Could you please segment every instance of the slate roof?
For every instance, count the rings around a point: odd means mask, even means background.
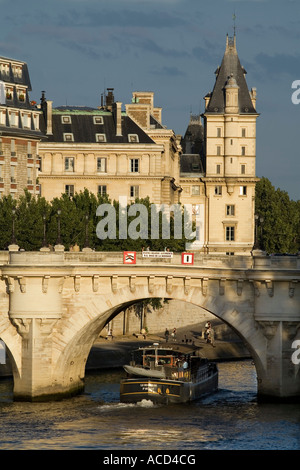
[[[0,61],[2,60],[1,59],[6,62],[9,62],[9,73],[7,74],[0,71],[0,81],[1,81],[12,84],[21,85],[27,86],[29,91],[32,91],[27,64],[23,62],[17,60],[11,59],[1,56],[0,57]],[[13,74],[12,67],[12,63],[21,65],[22,67],[22,76],[18,77]]]
[[[239,88],[239,112],[242,114],[257,114],[257,113],[252,103],[244,74],[246,74],[246,70],[241,65],[236,48],[235,39],[227,38],[227,43],[226,48],[221,65],[216,71],[216,80],[213,91],[207,108],[205,113],[225,113],[225,87],[230,76],[232,75],[236,82]]]
[[[154,141],[128,116],[122,111],[122,136],[116,135],[116,126],[113,113],[104,109],[81,107],[64,107],[54,108],[52,114],[52,129],[53,135],[47,135],[47,142],[64,142],[64,133],[73,133],[74,143],[97,143],[101,146],[102,142],[97,142],[96,138],[96,134],[105,134],[107,140],[102,144],[109,143],[132,143],[132,145],[140,143],[148,143],[153,145]],[[103,124],[94,124],[93,116],[103,116]],[[46,124],[45,119],[40,119],[40,129],[46,135]],[[71,124],[62,124],[62,116],[71,116]],[[138,142],[129,142],[128,134],[134,134],[138,136]]]
[[[12,85],[14,89],[11,100],[6,98],[5,106],[12,107],[23,109],[32,109],[29,98],[28,91],[32,91],[31,84],[27,64],[23,62],[17,60],[11,59],[1,56],[0,59],[6,63],[8,62],[9,68],[8,73],[4,73],[0,68],[0,81]],[[19,85],[26,87],[26,95],[24,101],[19,101],[15,87]],[[22,68],[22,74],[20,77],[14,74],[12,68],[12,64],[19,64]]]
[[[180,172],[182,176],[186,175],[187,176],[199,176],[199,174],[204,174],[204,170],[200,155],[194,154],[182,154],[180,157]]]

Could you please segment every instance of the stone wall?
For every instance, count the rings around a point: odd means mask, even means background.
[[[198,306],[182,301],[172,300],[165,304],[163,308],[156,310],[151,309],[151,307],[146,308],[142,320],[133,307],[124,311],[114,318],[100,335],[104,336],[110,327],[114,336],[126,334],[140,333],[141,329],[147,327],[148,333],[153,334],[163,332],[167,327],[171,332],[175,327],[176,329],[203,322],[210,320],[216,320],[216,317]]]

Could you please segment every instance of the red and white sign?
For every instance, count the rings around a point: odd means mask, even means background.
[[[182,253],[182,264],[193,265],[194,261],[194,253]]]
[[[123,263],[126,264],[136,264],[136,252],[134,251],[125,251],[123,254]]]

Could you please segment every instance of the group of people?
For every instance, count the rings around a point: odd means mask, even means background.
[[[166,342],[168,342],[170,334],[168,329],[166,328],[164,335],[165,337]],[[173,341],[176,341],[176,328],[174,328],[171,334]]]

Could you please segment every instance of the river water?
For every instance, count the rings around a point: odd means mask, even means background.
[[[256,397],[256,376],[255,369],[250,360],[243,361],[219,363],[219,392],[191,404],[160,406],[144,401],[138,404],[120,404],[119,399],[119,381],[124,375],[123,370],[116,370],[87,375],[85,392],[79,396],[58,402],[46,403],[34,403],[14,402],[12,396],[12,380],[7,379],[0,381],[0,450],[121,450],[125,451],[146,450],[162,451],[241,450],[300,450],[300,404],[266,404],[258,403]]]

